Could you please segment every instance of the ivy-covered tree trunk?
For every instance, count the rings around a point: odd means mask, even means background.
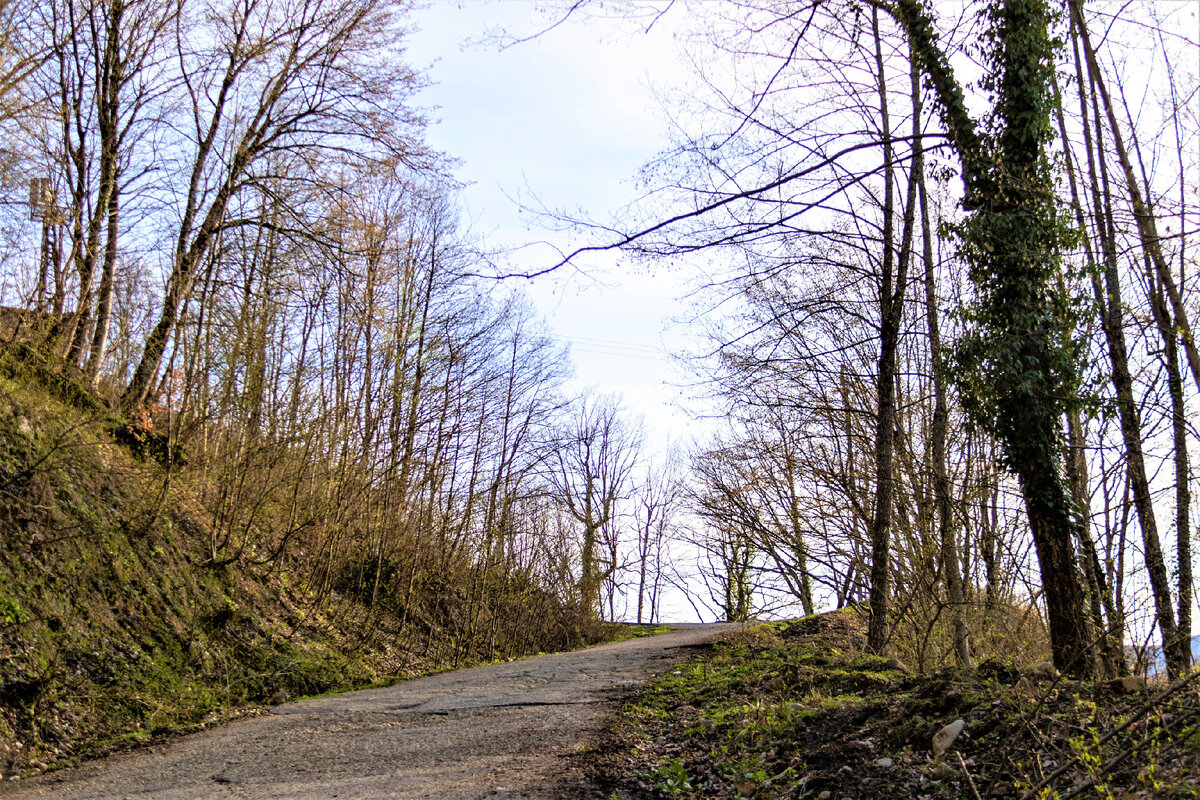
[[[1066,673],[1090,673],[1083,599],[1073,548],[1081,523],[1064,477],[1066,451],[1062,419],[1077,396],[1080,349],[1073,338],[1073,313],[1060,279],[1062,245],[1066,230],[1057,207],[1047,148],[1053,136],[1052,46],[1049,34],[1049,10],[1044,0],[1003,0],[989,8],[990,29],[985,40],[985,83],[996,101],[989,135],[981,136],[965,107],[962,93],[936,40],[926,10],[917,0],[902,0],[892,9],[909,37],[916,60],[936,94],[942,119],[960,154],[965,186],[965,206],[973,212],[960,229],[961,256],[966,260],[976,292],[975,303],[966,310],[969,328],[956,350],[956,378],[968,413],[1003,444],[1006,465],[1019,479],[1038,556],[1055,665]]]

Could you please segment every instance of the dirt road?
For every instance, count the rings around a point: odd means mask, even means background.
[[[427,677],[392,686],[280,705],[268,716],[243,720],[152,748],[116,756],[25,781],[0,785],[0,799],[51,798],[58,800],[195,800],[200,797],[239,800],[381,800],[385,798],[569,798],[579,793],[578,777],[568,769],[565,757],[577,752],[613,712],[615,705],[632,687],[687,655],[687,649],[735,625],[690,625],[664,635]]]

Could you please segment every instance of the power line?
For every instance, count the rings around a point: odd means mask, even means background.
[[[651,361],[662,361],[668,357],[661,347],[653,346],[620,340],[577,336],[566,336],[556,334],[552,337],[570,345],[573,352],[584,354],[628,358]]]

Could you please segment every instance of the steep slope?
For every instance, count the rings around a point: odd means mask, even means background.
[[[252,574],[204,567],[203,516],[173,484],[170,469],[138,460],[112,437],[114,420],[99,407],[83,412],[11,370],[0,381],[0,615],[0,767],[6,775],[40,769],[52,762],[171,731],[202,726],[268,700],[277,692],[296,696],[368,681],[381,674],[378,653],[344,653],[332,632],[301,626],[306,606],[287,586],[286,572]]]
[[[447,574],[405,621],[394,603],[371,607],[353,592],[316,595],[307,585],[303,560],[289,555],[215,565],[211,555],[208,512],[196,501],[197,476],[151,432],[120,420],[87,392],[33,363],[2,353],[0,361],[0,772],[6,777],[40,771],[82,757],[250,713],[283,699],[392,680],[448,666],[485,661],[505,654],[473,642],[442,647],[452,623],[459,576]],[[569,636],[529,635],[532,652],[573,645],[606,632],[574,626]]]

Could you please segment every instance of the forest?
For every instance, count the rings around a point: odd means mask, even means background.
[[[578,250],[557,263],[523,263],[493,249],[459,220],[454,155],[428,146],[421,76],[404,58],[411,7],[395,0],[3,0],[0,4],[0,332],[5,380],[39,382],[97,418],[152,474],[146,485],[188,507],[203,571],[289,577],[315,620],[367,628],[385,608],[401,633],[458,655],[510,656],[578,642],[597,620],[660,621],[671,593],[706,618],[784,617],[854,606],[867,618],[871,652],[898,654],[920,672],[997,656],[1091,678],[1161,670],[1175,679],[1193,668],[1196,420],[1200,359],[1190,320],[1200,313],[1197,254],[1200,107],[1196,10],[1191,4],[1018,1],[819,0],[552,4],[549,15],[617,15],[641,28],[681,16],[690,90],[670,96],[673,143],[643,170],[644,197],[608,222],[574,218]],[[678,355],[692,392],[719,421],[708,435],[655,454],[636,415],[614,394],[569,389],[570,354],[511,277],[577,268],[595,251],[617,251],[637,264],[695,263],[696,348]],[[78,519],[30,523],[47,503],[29,483],[39,466],[72,459],[68,445],[45,439],[0,464],[5,546],[14,552],[89,533]],[[5,430],[28,426],[13,404]],[[7,611],[5,632],[28,621]]]

